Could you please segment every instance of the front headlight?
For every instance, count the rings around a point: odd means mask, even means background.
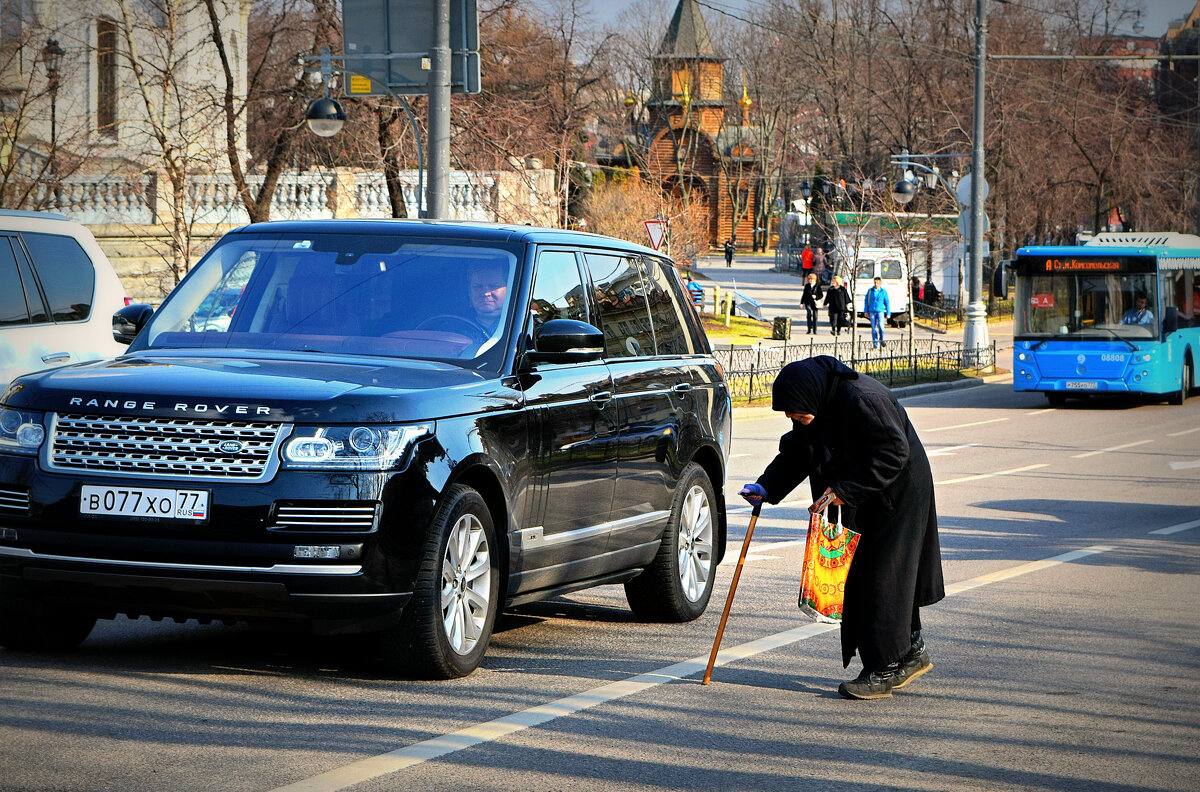
[[[434,423],[406,425],[374,425],[319,427],[303,426],[297,427],[283,449],[284,466],[290,468],[315,469],[346,469],[380,471],[390,470],[401,466],[410,447],[418,440],[433,433]]]
[[[0,408],[0,453],[31,455],[37,454],[45,438],[45,430],[43,424],[43,415],[42,411],[22,410],[10,408]]]

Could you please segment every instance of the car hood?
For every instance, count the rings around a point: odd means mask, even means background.
[[[201,357],[192,350],[141,351],[114,360],[66,367],[18,378],[0,398],[8,406],[71,413],[175,417],[303,423],[402,422],[423,420],[514,407],[520,394],[496,377],[438,362],[236,350],[206,351]]]

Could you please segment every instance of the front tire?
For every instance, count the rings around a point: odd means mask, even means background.
[[[1181,373],[1181,382],[1179,391],[1171,394],[1169,400],[1172,405],[1183,405],[1189,395],[1192,378],[1192,369],[1190,361],[1185,361]]]
[[[652,563],[637,577],[625,583],[626,596],[632,611],[641,619],[649,621],[678,622],[691,621],[702,615],[707,606],[714,584],[715,560],[713,549],[716,532],[715,497],[713,487],[704,469],[692,462],[684,470],[678,484],[670,518],[663,533],[659,550]]]
[[[36,614],[10,608],[0,608],[0,645],[12,651],[48,652],[69,650],[78,646],[88,637],[96,622],[95,617],[48,609],[41,613]]]
[[[491,515],[481,495],[470,487],[455,485],[448,489],[445,499],[431,523],[415,585],[413,601],[407,606],[400,624],[380,636],[385,663],[393,670],[431,679],[449,679],[468,675],[480,666],[491,637],[498,608],[499,588],[498,547]]]

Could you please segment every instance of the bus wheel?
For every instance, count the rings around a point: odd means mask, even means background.
[[[1188,396],[1192,380],[1192,367],[1190,361],[1185,361],[1181,373],[1181,383],[1179,391],[1170,395],[1169,402],[1173,405],[1183,405]]]
[[[1056,407],[1065,405],[1066,401],[1066,395],[1059,393],[1051,392],[1045,394],[1049,404]]]

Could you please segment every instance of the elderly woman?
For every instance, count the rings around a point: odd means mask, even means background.
[[[739,493],[749,501],[777,503],[808,477],[814,498],[831,491],[845,525],[861,535],[846,583],[841,635],[844,668],[857,652],[864,666],[860,676],[839,686],[839,693],[848,699],[882,698],[933,668],[922,638],[919,608],[938,602],[944,595],[932,476],[926,453],[905,411],[887,388],[869,376],[858,374],[831,356],[820,356],[786,365],[773,384],[773,410],[784,412],[792,422],[792,430],[782,437],[778,454],[755,483],[745,486]]]

